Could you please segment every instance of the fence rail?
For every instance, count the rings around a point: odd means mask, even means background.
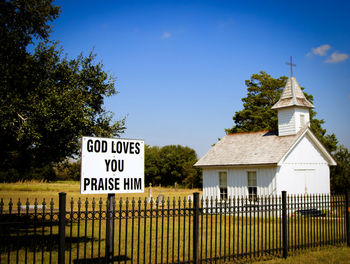
[[[225,262],[258,259],[264,257],[283,257],[305,249],[329,245],[350,244],[349,229],[349,195],[289,195],[258,197],[252,200],[247,197],[233,197],[223,201],[216,199],[199,199],[199,193],[194,193],[193,199],[182,198],[170,200],[115,199],[112,194],[105,202],[101,199],[65,201],[65,193],[60,194],[59,208],[55,208],[53,201],[39,203],[36,199],[32,206],[28,200],[23,204],[20,200],[5,204],[1,198],[0,205],[0,263],[200,263]]]

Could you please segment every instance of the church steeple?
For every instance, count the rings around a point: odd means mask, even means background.
[[[309,102],[305,97],[295,77],[289,77],[287,81],[286,85],[279,100],[272,108],[273,109],[278,109],[282,108],[296,106],[294,107],[299,107],[314,108],[314,105]]]
[[[297,133],[300,129],[309,124],[310,121],[309,110],[315,106],[307,100],[304,95],[300,87],[295,78],[291,76],[287,81],[286,85],[279,100],[272,108],[278,111],[278,124],[279,136],[293,135]],[[291,67],[294,66],[291,60]]]

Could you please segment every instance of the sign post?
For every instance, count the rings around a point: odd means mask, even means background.
[[[106,246],[105,257],[107,263],[114,263],[114,227],[115,197],[116,193],[144,193],[144,140],[122,139],[115,139],[91,137],[82,137],[81,186],[81,194],[108,194],[106,217]]]
[[[111,264],[115,263],[114,262],[114,223],[115,203],[115,194],[108,194],[107,206],[106,219],[106,238],[105,255],[106,263]]]

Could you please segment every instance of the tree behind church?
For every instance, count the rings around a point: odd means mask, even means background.
[[[1,2],[0,7],[0,89],[0,181],[13,181],[36,178],[54,179],[54,165],[68,157],[78,154],[80,147],[79,140],[82,135],[101,136],[117,136],[124,131],[124,120],[114,121],[111,114],[103,108],[104,98],[116,94],[114,79],[105,72],[102,64],[94,61],[95,55],[91,53],[87,56],[81,55],[74,59],[69,59],[63,56],[63,52],[55,43],[48,41],[51,30],[50,23],[56,19],[60,12],[60,8],[53,5],[52,0],[13,0]]]
[[[348,149],[342,145],[340,145],[337,149],[334,154],[334,158],[335,158],[337,162],[337,166],[333,167],[331,167],[331,191],[334,193],[342,193],[345,191],[349,190],[350,186],[350,153]]]
[[[230,129],[225,129],[226,133],[253,132],[265,130],[274,131],[278,131],[277,111],[270,109],[279,99],[288,78],[285,75],[276,79],[262,71],[258,74],[253,74],[250,79],[245,81],[247,88],[247,97],[242,98],[243,105],[243,109],[234,114],[233,118],[235,125]],[[331,167],[331,188],[332,192],[342,192],[349,187],[349,161],[350,157],[348,149],[343,146],[337,146],[338,142],[335,134],[327,134],[326,129],[322,128],[322,124],[324,124],[324,120],[315,118],[317,113],[313,110],[310,110],[310,127],[314,133],[327,149],[333,155],[337,162],[337,167]],[[312,103],[314,99],[313,96],[304,92],[306,99]]]
[[[282,76],[277,79],[272,77],[263,71],[260,71],[260,73],[252,75],[250,79],[245,81],[245,85],[247,86],[247,97],[242,98],[243,106],[242,110],[235,112],[233,119],[235,124],[231,129],[225,129],[226,133],[253,132],[266,130],[273,131],[278,131],[278,126],[277,111],[270,109],[279,99],[288,78],[287,76]],[[324,120],[315,117],[317,113],[313,110],[310,110],[310,125],[312,130],[318,138],[325,146],[329,152],[335,151],[337,147],[337,140],[335,134],[326,134],[326,130],[322,127]],[[313,96],[304,92],[306,99],[312,103],[313,103]]]

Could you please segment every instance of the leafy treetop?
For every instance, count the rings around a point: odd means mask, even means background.
[[[68,59],[62,55],[62,49],[49,40],[51,29],[50,23],[59,16],[60,10],[51,0],[13,0],[11,1],[1,1],[0,6],[0,105],[0,180],[24,180],[34,170],[41,167],[50,166],[78,153],[80,148],[79,140],[83,136],[119,136],[125,129],[125,118],[114,122],[112,114],[104,109],[104,99],[117,93],[114,78],[106,73],[103,68],[103,64],[95,61],[95,54],[91,53],[87,56],[81,55],[74,59]]]
[[[163,186],[172,186],[176,182],[179,184],[189,187],[201,187],[201,170],[192,166],[198,161],[196,153],[193,149],[179,145],[169,145],[162,147],[155,146],[151,147],[147,145],[145,147],[145,178],[146,184],[152,183],[153,185],[160,184]]]
[[[225,129],[226,133],[253,132],[266,130],[273,131],[278,131],[278,126],[277,111],[270,109],[279,99],[287,81],[288,77],[282,76],[277,79],[272,77],[264,71],[260,71],[260,73],[252,75],[250,79],[245,81],[247,88],[247,97],[242,98],[243,105],[243,109],[234,114],[233,119],[235,124],[231,129]],[[320,120],[315,117],[317,113],[313,110],[310,110],[311,129],[328,150],[331,152],[336,150],[337,140],[334,134],[326,134],[326,130],[321,127],[324,122],[323,118]],[[303,92],[308,101],[313,102],[313,96]]]

